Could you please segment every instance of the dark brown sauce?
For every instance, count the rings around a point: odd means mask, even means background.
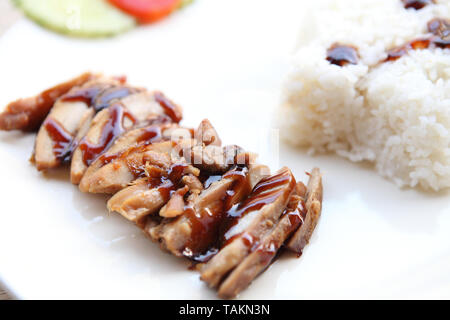
[[[210,175],[208,176],[204,176],[200,177],[200,180],[203,181],[203,185],[205,189],[206,189],[211,186],[212,183],[219,181],[222,177],[221,175]]]
[[[237,167],[226,173],[222,178],[231,177],[235,178],[236,184],[227,193],[223,200],[217,203],[217,208],[209,208],[208,212],[198,214],[193,210],[187,211],[193,231],[193,241],[188,247],[187,252],[191,254],[188,257],[198,262],[205,262],[211,258],[222,248],[231,242],[235,237],[242,236],[243,242],[247,242],[249,247],[253,248],[259,242],[249,234],[239,234],[232,237],[227,237],[227,233],[239,220],[243,216],[254,210],[256,210],[269,203],[279,196],[280,188],[284,183],[288,183],[289,179],[286,175],[280,174],[264,179],[254,188],[251,194],[248,187],[248,191],[243,183],[248,184],[248,173],[246,167],[242,168]],[[243,198],[246,199],[239,204],[239,200]],[[243,189],[245,193],[240,193]]]
[[[217,253],[221,245],[221,237],[217,235],[222,234],[221,228],[223,228],[224,222],[228,218],[227,213],[232,207],[236,203],[247,196],[250,192],[250,188],[248,178],[248,171],[247,167],[242,167],[236,166],[221,177],[224,179],[233,179],[233,182],[222,198],[215,202],[207,208],[203,208],[202,212],[197,212],[191,207],[185,208],[185,215],[188,219],[192,230],[191,237],[184,251],[185,256],[197,262],[206,262]]]
[[[240,219],[251,212],[258,210],[269,204],[274,202],[283,192],[283,186],[288,184],[292,181],[290,175],[285,172],[281,172],[281,173],[262,179],[254,188],[251,194],[242,202],[237,206],[235,206],[227,212],[227,224],[222,236],[222,247],[228,245],[242,234],[229,234],[232,228],[239,223]],[[257,244],[257,241],[253,241],[252,246]]]
[[[163,109],[166,114],[167,115],[174,121],[172,122],[178,123],[182,120],[182,116],[179,112],[178,109],[175,104],[166,97],[163,93],[159,92],[155,92],[155,99]]]
[[[405,45],[392,49],[387,52],[387,58],[382,62],[393,61],[398,59],[406,54],[411,50],[418,50],[431,48],[438,47],[443,49],[450,48],[450,21],[446,19],[437,18],[428,22],[427,26],[429,32],[434,35],[428,38],[416,39],[405,44]]]
[[[283,213],[282,217],[287,215],[291,224],[291,226],[295,226],[295,230],[296,229],[302,224],[303,224],[304,220],[306,217],[307,212],[304,200],[300,198],[300,200],[294,203],[287,207]]]
[[[142,130],[142,132],[138,138],[136,140],[137,143],[141,145],[148,145],[158,140],[162,140],[162,131],[160,126],[154,126],[150,127],[145,128],[147,129]]]
[[[73,136],[62,127],[57,121],[48,117],[44,124],[46,130],[52,141],[53,145],[53,152],[58,161],[63,162],[69,162],[70,158],[73,151]]]
[[[348,64],[357,64],[359,59],[358,51],[355,47],[347,45],[342,45],[336,43],[331,46],[327,51],[327,61],[333,64],[340,66],[344,66]]]
[[[114,87],[107,89],[102,92],[95,98],[95,102],[93,106],[96,111],[97,112],[98,112],[110,106],[111,102],[114,100],[123,98],[128,96],[138,91],[135,89],[126,87],[114,86]]]
[[[79,146],[83,154],[83,159],[84,163],[88,166],[100,155],[106,150],[108,149],[113,142],[118,136],[124,132],[123,121],[126,118],[130,119],[134,124],[136,122],[133,116],[125,110],[125,108],[120,104],[116,104],[111,106],[109,110],[110,116],[107,122],[103,127],[99,143],[98,144],[94,144],[87,142],[85,138],[81,142]]]
[[[65,95],[62,99],[64,101],[80,101],[85,103],[89,106],[93,108],[97,112],[98,112],[110,106],[113,101],[114,100],[123,98],[137,91],[136,89],[121,86],[103,85],[94,85],[92,86],[78,89]]]
[[[219,201],[212,206],[205,209],[200,212],[196,212],[194,208],[186,206],[184,215],[188,218],[192,231],[190,238],[184,250],[183,251],[186,257],[198,262],[206,262],[206,259],[212,258],[212,253],[218,251],[217,246],[217,235],[219,232],[221,223],[224,217],[223,203]]]
[[[68,93],[61,98],[62,101],[68,101],[73,102],[78,101],[83,102],[89,106],[95,105],[94,104],[94,102],[96,98],[105,88],[104,86],[94,85],[96,86],[92,86],[84,88],[80,88],[76,90],[74,90]]]
[[[432,4],[436,2],[433,0],[402,0],[403,4],[406,9],[410,8],[414,8],[415,10],[419,10],[430,4]]]
[[[189,166],[184,163],[176,163],[171,166],[166,175],[162,175],[158,177],[148,177],[148,187],[151,189],[157,189],[163,198],[165,202],[169,201],[174,192],[181,187],[181,179],[183,176],[184,170]]]
[[[390,61],[394,61],[398,59],[404,55],[409,51],[412,50],[416,50],[429,48],[430,44],[430,40],[428,39],[416,39],[400,47],[395,48],[387,52],[388,57],[384,60],[385,62]]]

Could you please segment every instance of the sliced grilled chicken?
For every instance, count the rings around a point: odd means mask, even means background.
[[[157,210],[164,204],[164,200],[158,190],[149,188],[148,179],[142,178],[137,180],[130,186],[118,192],[108,202],[107,207],[110,212],[114,211],[119,213],[127,219],[136,222],[150,211]]]
[[[299,227],[302,224],[306,214],[306,211],[302,197],[294,194],[290,199],[287,207],[277,224],[273,227],[271,231],[262,238],[259,243],[252,251],[226,278],[220,286],[218,292],[220,297],[226,299],[234,298],[239,293],[243,290],[262,272],[269,266],[277,254],[283,244]]]
[[[283,244],[299,255],[309,240],[321,213],[322,185],[319,168],[312,169],[307,187],[301,182],[297,183],[289,168],[283,168],[272,176],[267,166],[256,163],[256,155],[245,151],[236,145],[224,146],[214,127],[206,118],[196,130],[181,127],[182,110],[160,92],[150,92],[127,85],[124,79],[104,77],[88,73],[45,91],[36,97],[19,100],[10,104],[0,116],[0,130],[33,130],[40,126],[35,145],[34,161],[39,170],[51,169],[71,159],[71,179],[84,192],[113,194],[107,204],[109,211],[115,211],[134,223],[164,249],[177,256],[183,256],[195,262],[203,280],[211,287],[217,288],[221,298],[233,298],[250,284],[273,261]]]
[[[202,267],[201,274],[201,279],[208,283],[209,287],[217,287],[226,275],[238,265],[250,253],[252,249],[260,240],[276,223],[286,207],[291,196],[295,189],[296,184],[295,179],[291,172],[288,168],[283,168],[275,174],[262,180],[256,185],[251,194],[245,201],[240,204],[234,213],[230,214],[235,217],[223,238],[224,244],[220,251],[206,264]]]
[[[323,188],[321,174],[319,168],[314,168],[311,173],[306,192],[306,209],[307,211],[304,223],[301,226],[292,237],[287,244],[288,248],[300,255],[304,247],[308,244],[312,234],[318,222],[321,213],[322,207]]]
[[[198,174],[195,168],[183,162],[177,161],[165,169],[161,169],[161,167],[152,165],[154,170],[148,169],[147,177],[139,179],[130,186],[116,193],[108,202],[108,210],[120,213],[126,218],[131,221],[138,222],[147,215],[152,214],[163,207],[171,198],[173,192],[180,188],[182,183],[182,176],[187,175]]]
[[[184,206],[183,215],[175,220],[166,219],[159,225],[152,225],[145,230],[153,240],[160,243],[162,248],[177,256],[185,256],[191,259],[197,260],[201,260],[207,255],[209,250],[214,250],[221,231],[220,229],[227,218],[226,214],[229,209],[248,195],[251,191],[247,168],[236,167],[228,172],[218,181],[214,182],[197,196],[191,197],[190,201]]]
[[[49,114],[46,118],[38,133],[36,140],[34,156],[35,163],[38,170],[44,170],[51,169],[60,165],[61,163],[69,161],[76,141],[75,138],[81,136],[86,130],[95,114],[99,109],[108,99],[111,95],[101,96],[104,91],[113,88],[122,88],[121,81],[111,78],[97,77],[96,79],[89,81],[80,87],[76,87],[71,90],[65,95],[59,98],[55,103]]]
[[[241,157],[245,160],[238,162],[236,160],[237,156],[245,152],[241,147],[234,145],[222,147],[214,145],[198,145],[198,144],[183,150],[183,155],[186,159],[190,159],[191,163],[198,168],[207,172],[210,174],[223,174],[232,166],[236,163],[246,165],[245,156]]]
[[[185,145],[191,145],[193,140],[182,140],[178,141],[165,141],[157,142],[147,145],[132,146],[129,150],[117,154],[110,157],[104,157],[98,158],[104,163],[97,169],[86,173],[83,177],[79,185],[79,189],[83,192],[96,193],[108,193],[112,194],[126,187],[133,181],[145,175],[146,164],[149,163],[168,170],[173,162],[178,159],[178,152]],[[196,169],[198,176],[198,169]]]
[[[82,192],[97,193],[115,193],[126,187],[132,182],[140,177],[145,176],[145,166],[147,162],[168,170],[172,161],[170,155],[175,145],[173,141],[164,141],[145,146],[138,147],[134,150],[129,152],[120,153],[113,159],[106,159],[103,166],[89,174],[84,175],[80,183],[79,187]]]
[[[155,93],[145,92],[134,92],[129,90],[130,94],[117,100],[106,109],[99,112],[95,117],[87,133],[83,138],[73,153],[71,169],[71,180],[73,184],[78,184],[90,164],[106,151],[122,133],[137,125],[142,125],[144,122],[165,114],[165,110],[155,98]]]
[[[191,135],[189,129],[180,128],[178,124],[167,122],[167,118],[157,116],[149,120],[148,121],[148,125],[128,131],[114,141],[111,147],[106,150],[101,157],[98,157],[88,168],[85,173],[86,176],[91,176],[99,169],[103,166],[118,159],[122,158],[131,153],[144,148],[146,146],[153,143],[171,140],[173,133],[177,136],[186,136],[188,139]],[[73,177],[71,182],[75,183],[78,177]],[[71,166],[77,166],[76,161]],[[176,134],[176,132],[184,132],[181,134]],[[73,171],[77,170],[75,167]]]
[[[252,163],[249,166],[249,176],[251,188],[252,189],[263,179],[269,176],[270,176],[270,169],[268,166],[260,164]]]
[[[39,128],[58,98],[65,94],[74,87],[81,85],[99,76],[89,73],[84,73],[84,74],[46,90],[36,96],[15,101],[9,104],[4,112],[0,114],[0,130],[4,130],[8,131],[12,130],[33,131],[37,130]]]
[[[221,146],[222,143],[220,138],[219,137],[217,132],[208,119],[204,119],[200,124],[200,125],[196,131],[195,130],[195,134],[194,138],[201,144],[208,146],[208,145]]]
[[[173,193],[173,194],[167,203],[163,206],[159,212],[159,215],[164,218],[174,218],[179,216],[183,214],[185,209],[185,205],[184,196],[188,193],[189,189],[188,185],[183,187],[179,189]]]

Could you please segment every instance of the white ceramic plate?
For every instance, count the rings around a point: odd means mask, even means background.
[[[21,21],[0,39],[0,106],[19,97],[31,95],[51,85],[87,70],[128,75],[131,83],[162,90],[185,108],[185,125],[196,126],[202,118],[209,118],[227,143],[237,143],[262,154],[262,162],[269,162],[275,168],[288,165],[300,179],[306,179],[304,171],[318,165],[324,172],[324,204],[323,215],[310,244],[300,259],[285,257],[276,262],[239,297],[248,299],[363,298],[450,298],[450,197],[448,192],[425,193],[414,190],[401,190],[379,176],[369,167],[353,164],[334,156],[312,157],[283,145],[279,147],[279,158],[270,154],[278,148],[269,140],[272,113],[278,102],[282,79],[288,65],[286,58],[294,44],[299,20],[307,11],[301,1],[237,0],[197,0],[194,5],[153,26],[143,27],[118,38],[92,41],[71,39],[48,32],[25,20]],[[15,132],[0,134],[0,279],[19,298],[178,298],[207,299],[217,296],[200,281],[197,272],[187,270],[186,262],[161,252],[157,246],[146,239],[137,228],[116,214],[108,215],[105,206],[105,197],[82,194],[69,183],[66,169],[43,176],[27,161],[33,146],[34,136]]]

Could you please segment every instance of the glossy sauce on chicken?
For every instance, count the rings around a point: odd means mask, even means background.
[[[283,186],[291,182],[290,176],[282,173],[271,176],[262,180],[256,185],[251,192],[248,179],[248,169],[236,167],[225,174],[222,178],[233,177],[237,178],[235,184],[227,192],[223,199],[214,208],[210,208],[199,214],[192,209],[185,212],[188,216],[192,229],[191,241],[184,252],[185,256],[197,262],[207,262],[220,250],[229,244],[238,237],[241,236],[249,251],[254,250],[260,240],[247,233],[243,232],[235,233],[233,229],[245,215],[258,210],[267,205],[273,202],[281,195]],[[241,202],[235,197],[237,192],[242,192],[243,189],[245,193]],[[288,212],[292,215],[293,223],[296,218],[296,213]]]
[[[167,118],[163,117],[157,117],[148,122],[152,123],[146,127],[141,128],[141,134],[136,138],[136,142],[125,150],[111,154],[104,154],[99,157],[102,165],[105,165],[112,162],[116,160],[124,160],[128,156],[133,153],[138,152],[145,152],[148,146],[154,143],[163,141],[167,140],[164,137],[162,132],[167,128],[170,122]],[[140,177],[144,171],[143,167],[137,168],[134,166],[130,167],[136,178]]]
[[[123,123],[126,118],[135,123],[136,121],[133,115],[127,111],[121,104],[118,103],[109,108],[110,116],[107,123],[103,127],[99,143],[97,144],[93,144],[83,139],[79,146],[83,154],[83,159],[84,163],[88,166],[100,155],[106,150],[107,150],[115,139],[125,131]]]
[[[252,212],[256,211],[273,202],[280,196],[283,191],[281,187],[291,181],[290,176],[284,173],[281,173],[262,179],[254,188],[249,197],[241,203],[227,212],[227,219],[226,230],[223,234],[223,238],[222,240],[223,246],[225,246],[232,242],[235,238],[239,237],[242,233],[235,233],[233,227],[237,225],[243,217]],[[251,248],[258,242],[251,235],[245,235],[244,240],[249,248]]]
[[[174,163],[167,172],[167,175],[163,174],[155,176],[148,177],[148,185],[149,189],[157,189],[163,198],[166,203],[170,199],[172,195],[177,189],[181,187],[181,180],[184,172],[189,166],[185,163]]]
[[[179,113],[177,108],[175,104],[171,101],[163,94],[160,92],[155,92],[154,97],[155,95],[155,99],[164,110],[164,112],[174,121],[172,122],[179,123],[182,119],[182,115]]]
[[[53,152],[57,160],[61,162],[61,163],[69,161],[74,148],[73,141],[73,136],[68,132],[54,119],[48,118],[43,124],[46,130],[52,141]]]
[[[200,212],[189,206],[186,206],[184,215],[188,218],[192,230],[190,239],[183,253],[187,257],[198,262],[203,262],[207,261],[218,252],[221,246],[221,239],[219,235],[222,234],[221,229],[228,218],[228,212],[236,202],[239,202],[240,198],[244,197],[251,192],[248,177],[248,168],[245,166],[236,166],[221,177],[223,179],[233,179],[233,182],[224,195],[221,200],[214,202],[213,206],[209,206]],[[211,176],[215,181],[218,176]]]
[[[80,101],[85,103],[89,106],[93,108],[97,112],[98,112],[108,107],[114,100],[123,98],[130,95],[130,94],[138,92],[138,90],[133,88],[123,86],[98,84],[84,88],[80,88],[69,93],[62,97],[62,101]]]

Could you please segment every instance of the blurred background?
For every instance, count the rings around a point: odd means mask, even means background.
[[[0,35],[4,33],[8,28],[13,23],[20,18],[21,15],[18,10],[13,7],[10,1],[11,0],[0,0]]]
[[[20,18],[21,14],[11,5],[10,0],[0,0],[0,35],[1,35],[16,21]],[[0,300],[5,300],[10,299],[10,296],[7,294],[6,290],[2,288],[1,283],[0,286]]]

